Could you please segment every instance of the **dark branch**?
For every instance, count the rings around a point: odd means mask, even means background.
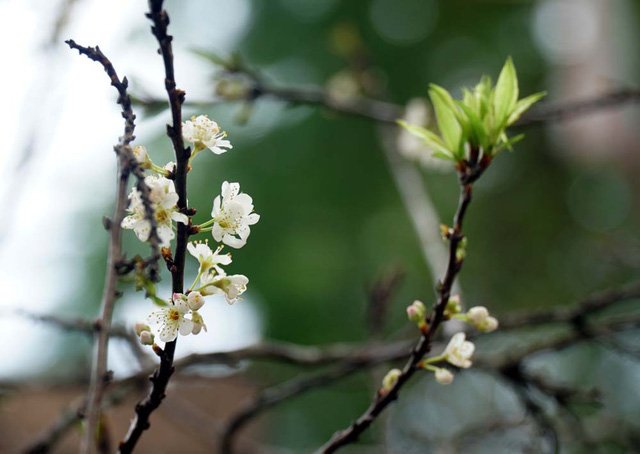
[[[177,88],[175,78],[172,45],[172,38],[167,31],[169,16],[163,8],[163,0],[149,0],[149,12],[147,16],[153,24],[151,29],[159,45],[159,50],[163,60],[165,72],[165,86],[172,115],[172,124],[167,126],[167,134],[172,142],[176,159],[176,166],[174,177],[176,192],[179,197],[177,205],[182,212],[187,212],[187,175],[190,150],[185,148],[182,133],[182,105],[186,94]],[[119,452],[124,453],[132,452],[141,435],[150,426],[149,418],[153,411],[158,408],[164,398],[167,386],[174,369],[173,362],[176,345],[176,340],[166,344],[163,352],[160,356],[160,364],[151,377],[152,386],[149,394],[135,407],[135,416],[125,437],[119,447]],[[182,293],[184,284],[184,269],[189,227],[178,222],[177,235],[177,245],[173,255],[172,278],[172,293]]]
[[[428,326],[413,350],[401,373],[392,387],[384,392],[378,392],[371,406],[355,421],[346,429],[336,433],[319,451],[323,453],[335,452],[342,447],[357,440],[361,434],[367,429],[390,403],[397,399],[400,390],[417,370],[420,362],[426,353],[430,351],[433,337],[439,326],[444,319],[444,312],[449,299],[454,281],[462,266],[463,260],[457,257],[458,247],[464,237],[462,231],[464,218],[471,200],[472,190],[472,184],[482,173],[490,161],[484,159],[479,162],[474,158],[471,162],[463,161],[459,167],[459,177],[461,188],[458,206],[454,219],[454,224],[449,239],[449,260],[444,278],[438,286],[438,298],[431,314],[426,321]]]

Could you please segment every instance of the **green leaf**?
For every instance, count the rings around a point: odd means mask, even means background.
[[[500,74],[495,88],[493,105],[496,118],[495,127],[500,129],[504,127],[510,114],[515,108],[518,96],[518,84],[516,72],[512,59],[509,56]]]
[[[448,149],[456,155],[460,156],[462,137],[462,128],[457,119],[456,114],[457,109],[450,94],[443,88],[431,83],[429,93],[435,110],[438,124],[441,134]]]
[[[515,107],[510,114],[507,122],[507,126],[512,124],[518,120],[522,114],[531,107],[534,103],[538,101],[545,96],[546,96],[546,92],[541,92],[529,96],[524,98],[517,102]]]
[[[483,150],[487,150],[488,146],[488,135],[486,132],[483,124],[479,117],[470,108],[460,101],[455,101],[456,105],[463,111],[467,118],[470,126],[470,141],[475,145],[482,146]]]
[[[432,155],[434,157],[438,158],[452,161],[456,162],[456,158],[448,151],[445,153],[441,151],[435,150],[433,150]]]
[[[462,89],[463,93],[463,101],[464,105],[471,109],[471,110],[477,114],[479,114],[479,105],[478,101],[475,96],[474,93],[464,86]]]
[[[397,120],[398,124],[407,130],[408,132],[422,140],[428,146],[434,150],[434,156],[443,157],[446,159],[454,159],[454,153],[446,147],[440,138],[433,132],[421,127],[410,124],[402,120]]]
[[[506,148],[510,151],[513,151],[513,145],[518,142],[522,140],[525,136],[524,134],[520,134],[510,139],[507,137],[506,133],[503,132],[500,136],[502,143],[495,148],[492,153],[494,156]]]
[[[482,76],[480,83],[478,83],[474,89],[474,93],[478,107],[477,112],[482,120],[487,114],[489,110],[489,106],[491,101],[492,84],[491,77],[484,75],[486,76]]]

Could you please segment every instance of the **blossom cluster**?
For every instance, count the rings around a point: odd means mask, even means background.
[[[149,324],[157,327],[157,333],[160,341],[171,342],[179,335],[198,334],[207,327],[199,311],[205,303],[205,297],[212,295],[222,295],[229,304],[235,303],[246,290],[249,280],[243,274],[227,274],[223,267],[232,263],[231,254],[221,252],[225,245],[235,248],[241,248],[247,243],[251,226],[256,224],[260,218],[254,211],[253,199],[247,194],[241,193],[239,183],[223,181],[220,195],[215,196],[212,204],[211,219],[199,225],[192,225],[188,210],[181,210],[178,205],[179,197],[173,180],[176,164],[171,162],[162,167],[155,164],[144,146],[137,146],[132,149],[132,157],[141,168],[153,172],[146,176],[144,181],[149,190],[145,196],[135,187],[129,195],[128,215],[122,221],[121,228],[133,230],[139,240],[145,242],[149,241],[153,224],[155,224],[160,247],[169,248],[174,237],[177,223],[182,223],[189,227],[190,235],[210,231],[213,240],[221,244],[213,250],[205,241],[192,242],[187,245],[187,251],[199,262],[198,272],[192,285],[183,293],[174,293],[168,302],[156,297],[154,301],[162,303],[166,306],[151,313],[146,319]],[[193,144],[187,170],[191,170],[192,161],[199,152],[209,148],[216,156],[233,148],[217,123],[204,114],[182,123],[183,139]],[[137,323],[135,329],[143,345],[153,345],[155,336],[147,323]],[[153,218],[147,215],[148,206],[153,211]]]
[[[437,366],[435,364],[445,362],[458,368],[469,368],[472,364],[471,358],[475,350],[475,345],[467,340],[464,332],[459,332],[452,337],[442,354],[422,360],[418,363],[419,368],[433,372],[437,382],[445,385],[453,382],[454,376],[452,372],[446,368]],[[489,311],[483,306],[472,307],[467,312],[463,312],[459,295],[452,295],[446,303],[443,312],[443,320],[457,319],[470,324],[480,331],[488,333],[498,329],[498,319],[489,315]],[[416,300],[410,305],[406,309],[408,319],[419,327],[422,333],[427,335],[429,329],[426,306],[420,301]],[[383,377],[381,392],[385,393],[395,386],[398,380],[404,373],[398,369],[392,369]]]

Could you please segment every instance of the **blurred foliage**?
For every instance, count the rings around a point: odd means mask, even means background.
[[[247,247],[235,252],[230,272],[241,272],[251,279],[248,295],[260,308],[267,337],[307,344],[366,340],[366,290],[379,274],[399,265],[407,276],[393,299],[386,332],[395,332],[405,324],[404,307],[414,299],[432,300],[434,285],[420,251],[418,240],[391,178],[381,146],[379,126],[361,118],[344,117],[311,107],[284,108],[278,101],[260,100],[246,126],[232,123],[233,106],[213,106],[205,112],[225,126],[235,150],[211,160],[199,157],[190,176],[189,203],[200,210],[194,222],[207,221],[211,202],[224,179],[238,182],[254,199],[261,221],[252,231]],[[631,213],[615,211],[621,197],[631,198],[634,177],[620,163],[610,162],[595,169],[562,156],[540,127],[526,129],[527,138],[515,146],[515,152],[501,154],[477,185],[466,228],[469,241],[467,258],[461,277],[466,306],[482,304],[499,313],[573,303],[578,296],[631,279],[636,272],[640,218],[636,200],[627,200]],[[514,56],[523,95],[545,90],[546,63],[538,51],[530,31],[533,2],[493,2],[393,0],[308,2],[300,0],[252,1],[253,20],[238,50],[251,65],[266,72],[275,85],[325,83],[344,68],[371,73],[376,82],[369,92],[402,105],[415,96],[425,96],[429,81],[442,84],[459,97],[458,86],[473,84],[484,72],[495,78],[507,55]],[[308,449],[324,441],[335,430],[347,424],[365,408],[373,390],[370,374],[362,374],[333,387],[307,395],[270,412],[272,442]],[[428,24],[428,32],[409,43],[386,40],[372,24],[372,3],[384,13],[391,5],[400,19],[389,16],[391,26],[408,18]],[[456,206],[458,187],[454,175],[423,169],[425,181],[443,222],[449,223]],[[93,234],[94,255],[88,259],[85,280],[88,289],[80,313],[92,314],[101,292],[105,247],[97,228]],[[299,372],[295,369],[269,366],[268,381],[275,383]],[[613,206],[615,222],[589,223],[606,206]],[[579,184],[594,188],[589,205],[571,192]],[[157,143],[147,144],[150,150],[166,150],[165,159],[170,159],[168,140],[159,135]],[[274,128],[256,127],[257,120],[272,116],[283,121]],[[146,250],[129,235],[125,243],[133,252]],[[268,369],[259,365],[253,372],[260,377]],[[99,220],[98,213],[85,220],[95,226]],[[201,46],[216,51],[216,42]]]

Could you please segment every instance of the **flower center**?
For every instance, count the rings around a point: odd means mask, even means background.
[[[170,224],[171,219],[170,216],[169,212],[166,210],[158,210],[156,213],[156,218],[158,223],[161,224]]]
[[[173,322],[178,321],[180,317],[180,313],[179,311],[175,309],[171,309],[169,312],[169,317]]]

